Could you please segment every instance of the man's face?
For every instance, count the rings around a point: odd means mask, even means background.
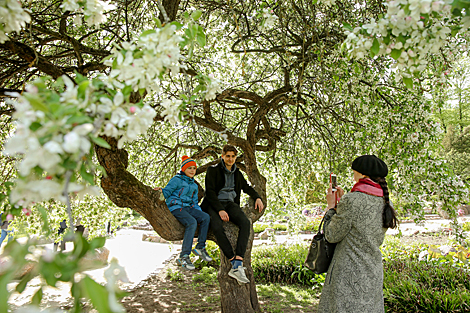
[[[229,151],[225,153],[227,154],[222,154],[222,159],[223,159],[226,166],[230,168],[235,164],[236,158],[237,157],[234,151]]]
[[[184,171],[185,175],[191,178],[193,178],[195,176],[196,172],[196,166],[191,166],[189,167]]]

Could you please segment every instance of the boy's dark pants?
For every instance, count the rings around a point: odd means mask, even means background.
[[[227,258],[231,259],[236,256],[244,257],[244,256],[249,238],[251,227],[251,223],[239,206],[239,205],[231,201],[224,202],[220,202],[224,205],[225,210],[229,216],[229,221],[233,223],[239,227],[239,231],[236,249],[235,253],[225,233],[223,226],[223,222],[218,212],[209,207],[207,211],[211,218],[210,225],[219,246]]]

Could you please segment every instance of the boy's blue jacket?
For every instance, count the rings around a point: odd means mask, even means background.
[[[198,187],[193,178],[188,177],[181,171],[174,176],[162,190],[164,196],[166,200],[166,203],[170,211],[173,211],[177,209],[181,209],[183,207],[189,207],[203,211],[198,204]]]

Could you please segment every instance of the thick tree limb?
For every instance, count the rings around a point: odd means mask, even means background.
[[[66,73],[60,68],[50,62],[33,49],[25,44],[19,42],[15,42],[10,40],[5,42],[4,44],[0,44],[0,48],[8,50],[29,63],[30,63],[30,66],[35,66],[42,72],[51,76],[56,79]]]

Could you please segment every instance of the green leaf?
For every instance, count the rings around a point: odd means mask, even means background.
[[[29,129],[34,132],[35,131],[42,127],[42,124],[38,122],[34,122],[30,125]]]
[[[377,39],[376,37],[373,42],[373,44],[371,48],[371,52],[372,52],[374,56],[378,54],[380,49],[380,45],[378,40]]]
[[[356,63],[355,62],[354,69],[354,70],[356,74],[360,74],[361,72],[361,70],[358,64]]]
[[[25,289],[29,281],[34,278],[37,274],[35,270],[33,269],[24,276],[21,280],[16,287],[16,291],[19,293],[22,293]]]
[[[400,34],[397,39],[397,40],[403,44],[407,43],[406,42],[406,38],[401,34]]]
[[[112,313],[109,307],[108,293],[105,287],[99,284],[92,279],[88,275],[82,280],[83,284],[83,288],[90,299],[93,305],[99,313]]]
[[[140,38],[142,38],[148,35],[156,33],[156,30],[152,29],[148,30],[147,30],[143,32],[142,33],[139,37]]]
[[[160,28],[162,27],[162,24],[159,18],[154,18],[154,20],[156,24],[157,27]]]
[[[86,80],[84,81],[82,81],[79,85],[77,91],[78,95],[81,95],[85,93],[90,83],[90,81]]]
[[[383,37],[383,40],[384,44],[388,45],[390,42],[390,36],[385,36],[387,37]]]
[[[62,165],[65,168],[71,170],[75,170],[77,166],[77,163],[69,158],[65,160]]]
[[[13,272],[7,272],[1,275],[0,276],[0,312],[8,312],[9,309],[8,300],[11,293],[7,288],[7,284],[9,284],[13,278]]]
[[[413,82],[412,78],[403,77],[403,81],[408,89],[412,89],[413,87]]]
[[[174,21],[169,24],[171,25],[175,25],[177,30],[181,29],[183,26],[184,25],[176,21]]]
[[[451,30],[451,36],[454,37],[457,35],[461,28],[459,27],[453,27]]]
[[[89,244],[90,244],[90,250],[94,250],[94,249],[103,247],[105,245],[106,239],[105,237],[97,237],[93,239],[92,239]]]
[[[96,145],[109,149],[111,149],[111,147],[103,138],[97,137],[94,136],[90,134],[91,135],[89,135],[91,139]]]
[[[36,98],[38,97],[33,96],[28,93],[24,93],[23,95],[29,102],[33,109],[38,110],[43,112],[48,113],[49,111],[48,107],[43,103],[42,103],[41,99]]]
[[[391,57],[396,60],[401,56],[402,50],[403,49],[392,49],[391,53]]]
[[[83,115],[73,115],[75,116],[71,116],[66,122],[66,124],[79,124],[79,125],[87,123],[91,123],[93,122],[91,118],[89,116]]]
[[[31,301],[31,305],[32,304],[36,306],[39,306],[42,300],[43,296],[43,292],[42,288],[43,287],[39,288],[33,296]]]
[[[90,185],[94,185],[94,175],[91,174],[87,172],[85,167],[83,163],[80,169],[80,174],[84,180],[88,182]]]
[[[200,34],[199,32],[196,37],[196,41],[197,41],[200,47],[204,47],[206,44],[206,37],[204,33]]]
[[[193,12],[192,11],[191,18],[196,21],[197,20],[201,17],[202,13],[201,11],[197,10]]]
[[[46,235],[47,236],[51,233],[49,225],[49,220],[47,210],[42,206],[38,205],[37,208],[41,215],[42,225],[42,229],[43,231]]]
[[[352,32],[353,31],[353,27],[349,24],[345,22],[343,22],[343,27],[347,30]]]

